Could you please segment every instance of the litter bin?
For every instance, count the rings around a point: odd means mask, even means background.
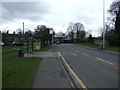
[[[29,54],[32,54],[32,50],[31,51],[30,49]]]
[[[100,43],[100,49],[103,50],[103,43]]]
[[[24,51],[22,49],[18,49],[17,51],[18,57],[24,57]]]

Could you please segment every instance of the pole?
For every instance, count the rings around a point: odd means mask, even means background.
[[[105,49],[105,0],[103,0],[103,49]]]
[[[51,29],[52,31],[52,45],[54,42],[53,31],[53,29]]]
[[[52,45],[53,43],[53,32],[52,34]]]
[[[23,35],[24,33],[24,21],[23,23]]]
[[[75,42],[75,31],[74,33],[74,44]]]
[[[27,54],[29,54],[29,33],[26,34],[27,38]]]

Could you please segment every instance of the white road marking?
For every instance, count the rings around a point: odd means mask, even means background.
[[[89,54],[85,53],[81,53],[87,55],[89,56]]]
[[[115,65],[115,64],[108,61],[104,60],[100,58],[95,58],[97,59],[104,62],[114,65]]]
[[[58,56],[62,56],[60,52],[58,52]]]
[[[73,55],[77,56],[77,54],[73,53]]]

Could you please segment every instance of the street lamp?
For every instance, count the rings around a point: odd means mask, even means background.
[[[105,0],[103,0],[103,49],[105,49]]]
[[[24,21],[23,23],[23,35],[24,33]]]

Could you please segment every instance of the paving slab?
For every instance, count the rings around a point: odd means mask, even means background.
[[[32,88],[71,88],[70,85],[70,84],[65,73],[60,65],[60,64],[57,59],[44,59],[41,63],[37,73],[34,80]]]
[[[36,52],[32,55],[30,56],[35,57],[42,57],[43,59],[41,62],[41,63],[35,76],[32,86],[32,88],[71,88],[70,82],[69,81],[59,61],[57,58],[57,52],[55,46],[53,46],[52,49],[51,49],[47,52]],[[26,57],[30,57],[29,55],[27,56],[26,54]]]

